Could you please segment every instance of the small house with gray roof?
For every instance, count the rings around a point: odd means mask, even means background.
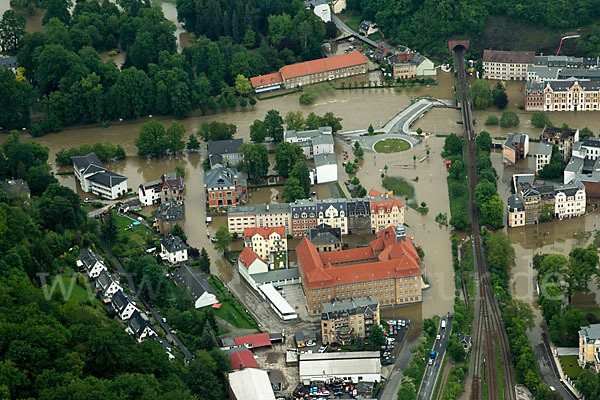
[[[315,169],[314,174],[314,182],[318,184],[333,182],[337,182],[338,177],[337,168],[337,159],[335,153],[329,153],[327,154],[319,154],[314,156]]]
[[[184,214],[184,205],[177,203],[168,203],[160,205],[155,214],[155,220],[153,225],[157,233],[164,235],[168,235],[174,228],[177,224],[182,229],[185,217]]]
[[[240,148],[243,143],[243,139],[239,138],[240,139],[234,139],[214,141],[208,142],[207,147],[209,160],[211,168],[230,167],[237,167],[241,159]]]
[[[123,290],[118,280],[114,275],[107,271],[102,271],[98,276],[96,280],[96,286],[103,296],[110,299],[116,293],[120,290]]]
[[[121,320],[129,320],[135,311],[139,311],[133,298],[119,289],[113,296],[111,300],[111,305],[113,309],[118,315]]]
[[[340,227],[333,227],[324,223],[322,223],[309,230],[308,238],[315,246],[319,253],[337,251],[342,250],[342,232]]]
[[[199,308],[209,306],[218,303],[216,293],[207,280],[204,275],[195,269],[186,265],[182,265],[174,276],[174,282],[178,285],[186,287],[188,289],[194,300],[194,304],[195,308]]]
[[[19,199],[26,200],[30,198],[30,190],[28,184],[22,179],[13,179],[1,182],[2,188],[6,194],[8,198],[15,199],[15,198]]]
[[[127,192],[127,178],[123,176],[107,170],[96,154],[93,152],[83,156],[77,156],[71,157],[73,164],[75,174],[83,191],[88,193],[92,193],[98,196],[112,200],[116,199]]]
[[[171,264],[177,264],[182,263],[188,260],[188,253],[187,246],[180,237],[170,234],[164,238],[160,240],[161,246],[161,252],[160,254],[162,259],[167,261]]]
[[[245,174],[232,168],[220,167],[204,172],[203,178],[207,207],[212,208],[235,206],[246,201],[247,197],[247,180]]]
[[[284,133],[284,141],[290,143],[296,143],[301,147],[307,159],[311,159],[318,154],[323,154],[334,153],[334,141],[331,127],[320,127],[315,130],[298,131],[292,130],[286,130]]]
[[[80,269],[84,269],[87,273],[89,277],[93,279],[98,277],[100,273],[107,270],[104,260],[101,256],[95,253],[87,248],[82,248],[80,252],[77,264]]]
[[[136,339],[140,343],[148,337],[156,335],[152,325],[148,317],[145,313],[135,310],[132,314],[128,321],[128,326],[125,331],[133,335]]]

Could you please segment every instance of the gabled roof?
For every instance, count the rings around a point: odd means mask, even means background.
[[[205,277],[198,271],[193,268],[186,265],[183,265],[177,272],[174,277],[174,281],[178,284],[183,284],[188,287],[191,291],[195,300],[199,298],[206,292],[217,295],[214,290]]]
[[[128,304],[133,303],[135,306],[135,301],[134,301],[127,295],[121,290],[118,290],[113,296],[111,300],[111,303],[114,309],[119,313],[120,313],[126,308]]]
[[[79,258],[82,262],[84,264],[85,268],[89,270],[92,267],[98,262],[104,264],[104,259],[100,256],[92,251],[88,248],[82,248],[80,252]]]
[[[252,250],[250,248],[244,247],[244,248],[238,257],[239,262],[241,262],[244,267],[249,268],[256,259],[260,259],[258,255]]]
[[[176,173],[167,173],[162,175],[159,179],[141,184],[140,187],[143,191],[153,188],[157,190],[161,190],[164,185],[172,189],[183,190],[183,178]]]
[[[239,346],[244,345],[248,345],[247,347],[255,348],[267,346],[271,346],[271,341],[269,333],[260,333],[251,335],[235,337],[234,340],[235,345]]]
[[[74,163],[75,167],[81,171],[85,170],[85,169],[91,165],[94,165],[103,169],[105,168],[102,162],[96,154],[93,152],[86,155],[80,156],[75,156],[71,157],[72,162]]]
[[[239,351],[229,355],[231,362],[231,369],[236,370],[246,368],[258,368],[258,365],[251,351],[249,350],[242,350],[244,351]]]
[[[135,336],[139,338],[147,327],[152,329],[152,325],[149,320],[146,314],[137,310],[133,312],[131,317],[128,321],[128,326],[133,332]]]
[[[535,54],[536,53],[527,51],[510,51],[492,50],[486,49],[483,53],[483,61],[486,62],[511,63],[528,64],[534,64]]]
[[[276,72],[274,73],[267,74],[249,78],[253,88],[256,88],[268,85],[279,84],[283,82],[283,80],[280,72]]]
[[[315,227],[309,230],[308,235],[309,240],[315,245],[338,244],[342,243],[342,239],[341,228],[334,228],[326,224],[320,224]]]
[[[187,249],[186,245],[180,237],[170,234],[170,235],[160,240],[162,246],[164,246],[166,251],[170,253],[175,253],[175,252]]]
[[[225,153],[233,154],[238,153],[240,148],[243,143],[243,139],[239,138],[239,139],[222,140],[216,141],[212,141],[208,142],[207,147],[209,155],[216,154],[227,154]]]
[[[102,271],[96,279],[96,281],[100,287],[103,291],[107,289],[114,282],[118,283],[117,279],[110,272],[106,271]]]
[[[323,58],[285,66],[280,69],[280,73],[284,79],[287,79],[299,77],[311,74],[324,72],[358,65],[365,64],[368,62],[367,58],[359,52],[352,52],[350,53],[344,54],[327,58]]]
[[[155,217],[158,219],[163,220],[176,221],[184,219],[184,206],[176,203],[167,203],[160,206],[156,212]]]
[[[281,237],[285,239],[286,238],[285,231],[285,226],[276,226],[274,227],[266,227],[248,228],[244,228],[244,239],[252,238],[257,235],[259,235],[265,239],[269,239],[272,234],[277,234]]]
[[[221,167],[204,172],[204,186],[209,189],[221,188],[226,187],[236,187],[236,180],[238,177],[238,172],[231,168]]]
[[[96,183],[106,187],[110,187],[111,188],[127,180],[126,177],[107,170],[99,171],[92,175],[87,178],[89,180]]]

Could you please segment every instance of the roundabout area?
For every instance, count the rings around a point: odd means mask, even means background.
[[[380,153],[393,153],[405,151],[410,149],[413,145],[408,141],[403,139],[397,138],[386,138],[375,143],[373,147],[374,151]]]

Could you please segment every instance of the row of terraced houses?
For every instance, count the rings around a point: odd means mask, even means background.
[[[287,235],[295,237],[306,237],[309,230],[321,224],[325,224],[333,228],[340,228],[342,234],[369,234],[378,232],[390,226],[395,226],[404,222],[404,205],[401,199],[372,190],[367,198],[311,200],[313,199],[298,200],[292,203],[260,205],[229,207],[228,212],[228,227],[230,233],[243,234],[246,228],[270,227],[283,226]]]

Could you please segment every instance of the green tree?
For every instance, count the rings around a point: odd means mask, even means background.
[[[537,111],[532,114],[531,121],[532,126],[536,127],[537,128],[542,128],[546,126],[552,126],[552,124],[549,119],[547,114],[545,112],[541,111]]]
[[[17,13],[10,9],[5,11],[0,20],[0,49],[2,53],[11,56],[16,56],[24,36],[26,23],[25,17]]]
[[[484,109],[491,105],[493,100],[489,81],[481,79],[477,79],[471,86],[471,98],[475,106],[480,109]]]
[[[383,330],[379,324],[375,324],[370,328],[368,337],[369,339],[369,348],[372,350],[378,350],[386,344],[386,339],[384,335]]]
[[[211,262],[208,254],[204,246],[201,250],[200,254],[199,265],[201,271],[206,273],[210,273],[210,268]]]
[[[155,120],[152,120],[142,125],[139,135],[135,142],[138,149],[138,155],[143,156],[160,156],[165,154],[168,148],[169,144],[165,134],[165,130],[163,125]]]
[[[110,210],[107,214],[103,222],[102,226],[102,230],[105,240],[110,244],[116,243],[117,237],[117,227],[115,218],[114,214],[114,210]]]
[[[500,126],[505,127],[512,127],[517,126],[520,122],[520,121],[515,111],[511,110],[507,110],[505,111],[504,111],[500,120]]]
[[[459,343],[458,337],[456,335],[452,335],[449,340],[448,347],[448,351],[449,355],[453,358],[454,361],[458,362],[462,362],[465,358],[465,354],[463,346]]]
[[[241,166],[242,170],[250,175],[255,183],[258,183],[261,179],[267,175],[270,164],[268,157],[268,150],[264,145],[260,144],[244,143],[239,150],[242,157]]]
[[[456,160],[450,165],[449,172],[450,176],[454,179],[456,180],[460,180],[465,173],[465,168],[463,163],[462,160]]]
[[[374,131],[374,129],[372,125],[373,124],[370,124],[367,130],[369,135],[373,135]]]
[[[187,237],[185,234],[184,230],[179,225],[175,224],[171,232],[174,236],[178,236],[179,237],[185,242],[187,242]]]
[[[580,137],[580,139],[583,139],[587,137],[594,137],[594,133],[587,127],[585,127],[581,129],[579,133]]]
[[[263,121],[259,120],[255,120],[249,128],[250,136],[251,141],[258,144],[264,142],[267,135],[266,127]]]
[[[411,383],[404,383],[400,388],[397,395],[397,399],[400,400],[415,400],[417,399],[417,395],[414,383],[410,382]]]
[[[185,147],[185,143],[183,139],[185,132],[185,127],[180,123],[173,121],[169,127],[166,131],[165,140],[166,138],[167,147],[170,152],[175,153],[182,151]]]
[[[305,128],[309,130],[311,130],[318,129],[320,125],[320,120],[318,116],[313,112],[310,112],[307,117],[305,121]]]
[[[499,92],[495,98],[495,101],[494,101],[499,110],[505,109],[508,104],[508,98],[506,92],[502,90],[502,91]]]
[[[444,151],[447,155],[451,156],[460,155],[462,154],[462,139],[452,132],[450,135],[445,138],[444,147]]]
[[[202,122],[200,129],[197,134],[206,142],[211,141],[224,140],[228,140],[232,139],[237,130],[236,125],[215,121],[209,122]]]
[[[244,36],[243,43],[246,48],[251,49],[255,47],[256,43],[256,33],[251,29],[247,29]]]
[[[486,180],[484,180],[479,182],[476,186],[475,191],[475,196],[474,203],[481,207],[485,203],[489,201],[496,193],[496,188],[494,184]]]
[[[252,87],[249,81],[244,75],[238,74],[235,80],[235,89],[238,94],[242,96],[248,96],[252,91]]]
[[[264,122],[265,127],[267,134],[273,141],[277,143],[282,141],[284,132],[283,127],[283,120],[278,111],[273,109],[268,111],[265,117]]]
[[[185,178],[185,168],[183,166],[179,165],[175,166],[175,170],[174,168],[176,174],[183,178]]]
[[[304,191],[304,198],[310,197],[310,191],[311,185],[309,169],[305,162],[302,160],[295,163],[290,173],[290,177],[296,178],[299,182]]]
[[[321,117],[319,119],[320,126],[325,127],[331,127],[333,133],[339,132],[342,128],[342,127],[341,123],[342,119],[341,117],[337,117],[331,112],[327,112]]]
[[[64,25],[68,25],[71,17],[69,10],[73,4],[71,0],[41,0],[41,7],[47,9],[42,22],[45,26],[52,18],[58,18]]]
[[[503,226],[504,222],[504,206],[502,201],[498,195],[493,195],[487,202],[483,203],[480,207],[482,214],[482,224],[488,224],[494,228],[497,229]]]
[[[229,246],[232,241],[231,233],[230,235],[227,227],[221,225],[215,234],[216,242],[215,247],[219,252],[224,253],[229,250]]]
[[[499,121],[499,119],[496,115],[490,114],[487,118],[484,124],[487,126],[494,125],[498,125]]]
[[[26,180],[32,195],[34,196],[38,196],[42,195],[49,185],[57,182],[57,181],[53,174],[49,173],[48,169],[46,165],[40,165],[29,168],[26,174]]]
[[[302,161],[305,157],[303,152],[299,145],[292,143],[282,142],[277,145],[275,152],[275,164],[274,168],[280,176],[288,177],[293,167],[298,161]]]
[[[550,162],[543,167],[538,173],[541,178],[546,179],[553,179],[560,178],[563,174],[564,169],[563,158],[562,154],[556,145],[553,145],[553,147]]]
[[[492,145],[492,141],[490,135],[487,131],[481,131],[477,136],[476,140],[475,141],[478,151],[484,151],[489,153],[491,151]]]
[[[592,243],[586,248],[574,248],[569,254],[569,263],[567,273],[567,280],[569,284],[569,293],[571,296],[574,291],[590,292],[589,283],[593,277],[598,275],[598,266],[599,256],[596,248]]]
[[[302,111],[290,111],[284,116],[284,121],[286,125],[288,130],[303,131],[305,128],[305,122]]]
[[[598,381],[597,376],[593,372],[588,369],[581,372],[575,383],[575,387],[582,396],[587,399],[598,399]]]
[[[308,92],[303,92],[299,97],[299,103],[303,105],[309,105],[314,103],[316,99],[316,97],[312,94]]]
[[[188,140],[187,145],[187,149],[190,150],[199,150],[200,146],[200,144],[195,135],[193,134],[191,134]]]
[[[6,68],[0,68],[0,126],[5,130],[19,129],[25,127],[29,127],[30,123],[30,109],[33,103],[32,89],[28,82],[19,82],[11,71]]]
[[[303,187],[298,179],[294,177],[289,177],[286,181],[283,188],[282,195],[285,202],[293,202],[298,199],[302,199],[305,198],[305,192]]]

